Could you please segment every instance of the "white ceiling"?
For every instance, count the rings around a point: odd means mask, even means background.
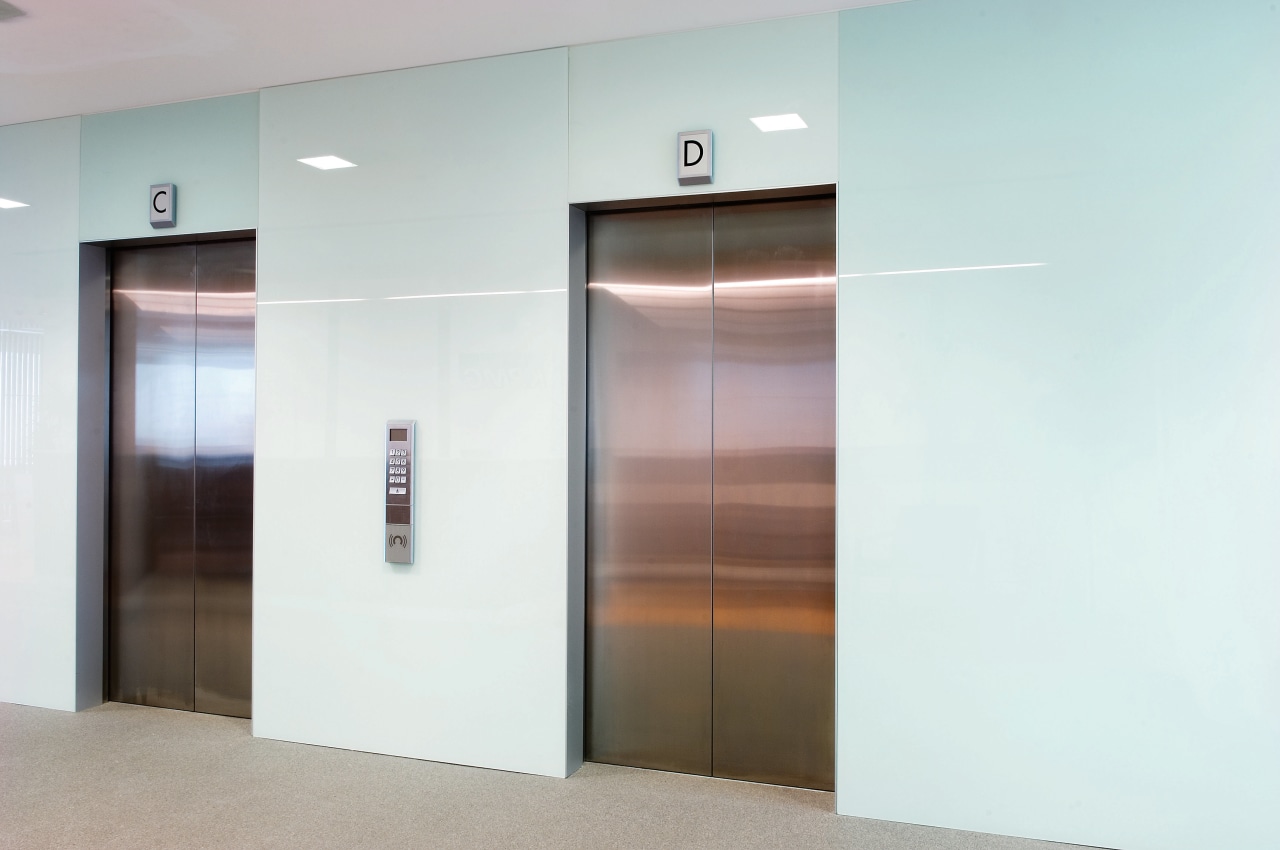
[[[0,125],[60,116],[98,112],[252,90],[275,85],[457,60],[871,5],[895,0],[560,0],[538,3],[523,0],[82,0],[8,0],[27,14],[0,22]]]

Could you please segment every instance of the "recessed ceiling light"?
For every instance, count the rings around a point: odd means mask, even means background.
[[[0,209],[10,209],[30,206],[29,205],[21,202],[0,198]]]
[[[767,132],[807,128],[807,125],[797,113],[757,117],[749,119],[763,132]]]
[[[319,169],[325,170],[354,167],[356,164],[331,155],[317,157],[303,158],[298,159],[299,162],[306,164]]]

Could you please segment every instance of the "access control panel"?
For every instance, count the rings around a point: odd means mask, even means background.
[[[411,420],[398,421],[387,421],[385,429],[385,542],[384,553],[386,562],[397,564],[413,564],[413,450],[415,422]]]

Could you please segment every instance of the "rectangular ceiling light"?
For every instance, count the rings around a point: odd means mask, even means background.
[[[21,202],[0,198],[0,209],[10,209],[30,206],[29,205]]]
[[[808,126],[797,113],[757,117],[749,119],[763,132],[770,132],[783,130],[802,129]]]
[[[300,162],[319,169],[326,170],[342,168],[355,167],[354,163],[347,161],[336,156],[328,155],[319,157],[301,158],[297,160]]]

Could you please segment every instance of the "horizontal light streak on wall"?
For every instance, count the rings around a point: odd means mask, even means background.
[[[30,205],[18,201],[0,198],[0,209],[13,209],[27,207]]]
[[[555,288],[557,289],[493,291],[450,293],[442,293],[402,296],[390,296],[375,298],[302,299],[294,300],[260,301],[258,306],[273,305],[344,303],[408,300],[418,300],[425,299],[535,294],[567,292],[567,288]]]
[[[294,300],[264,301],[258,302],[259,306],[268,305],[309,304],[334,303],[351,303],[371,301],[376,299],[360,298],[338,298],[336,299],[314,299]]]
[[[1036,263],[1026,263],[940,268],[905,270],[844,274],[838,275],[842,279],[878,276],[886,276],[951,272],[957,272],[1040,267],[1048,265],[1047,263],[1040,262]]]
[[[380,299],[389,301],[400,300],[411,300],[435,298],[464,297],[502,295],[540,294],[545,293],[568,292],[567,288],[558,288],[554,289],[530,290],[500,291],[461,293],[447,293],[401,296],[391,296]]]

